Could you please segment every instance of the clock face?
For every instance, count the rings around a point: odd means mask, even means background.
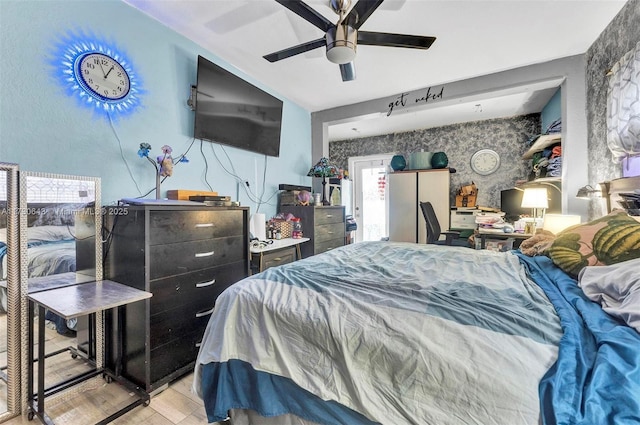
[[[498,154],[494,151],[489,149],[478,150],[472,157],[471,160],[471,166],[473,171],[481,175],[488,175],[493,173],[499,168],[500,164],[500,158]]]
[[[120,63],[108,55],[100,53],[89,53],[79,57],[75,68],[78,81],[87,92],[99,100],[108,101],[117,101],[122,99],[127,96],[130,90],[130,79],[128,73]]]

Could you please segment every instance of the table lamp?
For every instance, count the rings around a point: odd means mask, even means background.
[[[521,208],[532,208],[532,216],[536,219],[544,219],[545,211],[548,207],[548,197],[547,188],[542,188],[537,187],[533,188],[525,188],[522,199]]]
[[[329,203],[326,199],[326,178],[334,177],[338,175],[338,170],[336,166],[329,164],[328,158],[322,157],[308,172],[307,176],[316,177],[322,177],[322,205],[329,205]]]

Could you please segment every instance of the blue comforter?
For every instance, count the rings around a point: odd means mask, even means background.
[[[541,414],[545,424],[623,424],[639,422],[640,337],[635,331],[616,322],[583,296],[575,282],[545,259],[465,249],[390,243],[361,243],[267,271],[230,287],[218,300],[203,341],[196,368],[194,387],[204,399],[209,421],[224,419],[229,409],[250,408],[267,417],[290,413],[323,424],[538,424]]]
[[[619,425],[640,424],[640,335],[634,329],[615,319],[603,311],[599,305],[589,300],[574,280],[553,265],[548,257],[529,257],[519,254],[522,262],[526,265],[533,278],[545,291],[560,317],[564,334],[560,342],[558,359],[540,383],[541,406],[544,424]]]

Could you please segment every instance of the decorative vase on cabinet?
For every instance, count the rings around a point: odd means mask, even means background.
[[[448,163],[448,158],[445,152],[437,152],[432,155],[431,162],[432,168],[437,169],[441,169],[447,167]]]
[[[405,169],[406,165],[406,160],[403,155],[394,155],[391,160],[390,163],[391,168],[395,171],[401,171]]]

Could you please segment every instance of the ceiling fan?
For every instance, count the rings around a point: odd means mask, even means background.
[[[428,49],[436,39],[435,37],[361,31],[359,29],[376,9],[382,4],[384,0],[358,0],[350,10],[351,0],[330,0],[331,7],[340,17],[335,25],[301,0],[275,0],[280,4],[325,32],[324,37],[263,56],[270,62],[274,62],[325,46],[328,60],[339,65],[343,81],[350,81],[355,79],[355,72],[354,61],[358,44],[423,49]]]

